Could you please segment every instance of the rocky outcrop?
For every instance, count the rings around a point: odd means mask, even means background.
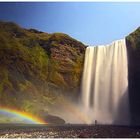
[[[49,124],[55,124],[60,125],[65,124],[65,120],[64,120],[61,118],[57,116],[50,115],[46,115],[48,116],[45,116],[44,120]]]

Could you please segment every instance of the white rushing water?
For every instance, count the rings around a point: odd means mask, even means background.
[[[123,39],[113,42],[114,43],[108,45],[90,46],[86,48],[84,67],[82,82],[82,95],[81,100],[83,111],[87,114],[91,121],[90,123],[95,123],[96,119],[97,123],[104,124],[118,124],[125,125],[129,124],[129,111],[128,90],[128,72],[127,55],[126,44],[124,39]]]

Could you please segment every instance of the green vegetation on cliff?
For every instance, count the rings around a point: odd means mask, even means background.
[[[129,45],[130,47],[130,44],[132,48],[135,49],[139,49],[140,43],[140,27],[138,28],[133,32],[126,37],[127,42]]]
[[[35,30],[36,29],[24,29],[14,23],[1,21],[0,24],[0,105],[15,106],[23,110],[28,111],[35,113],[41,108],[47,107],[45,111],[47,111],[49,105],[54,104],[57,99],[56,98],[63,94],[73,96],[77,92],[79,87],[83,64],[85,45],[78,41],[65,34],[61,33],[56,33],[50,34]]]

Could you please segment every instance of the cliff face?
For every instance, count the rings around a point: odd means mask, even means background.
[[[85,45],[67,35],[62,33],[58,33],[50,34],[38,31],[34,29],[24,29],[13,23],[9,22],[0,22],[0,84],[0,105],[14,106],[20,109],[34,113],[41,108],[46,106],[46,112],[49,105],[54,104],[57,99],[64,95],[69,96],[75,96],[79,89],[80,79],[82,73],[85,49]]]
[[[138,28],[138,29],[126,37],[126,41],[128,56],[128,75],[129,91],[130,107],[131,123],[131,124],[136,125],[140,125],[140,108],[139,110],[140,102],[140,28]]]

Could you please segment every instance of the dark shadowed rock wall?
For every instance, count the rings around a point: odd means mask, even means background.
[[[128,75],[129,91],[130,110],[131,120],[131,124],[134,125],[140,125],[140,28],[138,28],[138,29],[126,37],[126,42],[128,54]]]

